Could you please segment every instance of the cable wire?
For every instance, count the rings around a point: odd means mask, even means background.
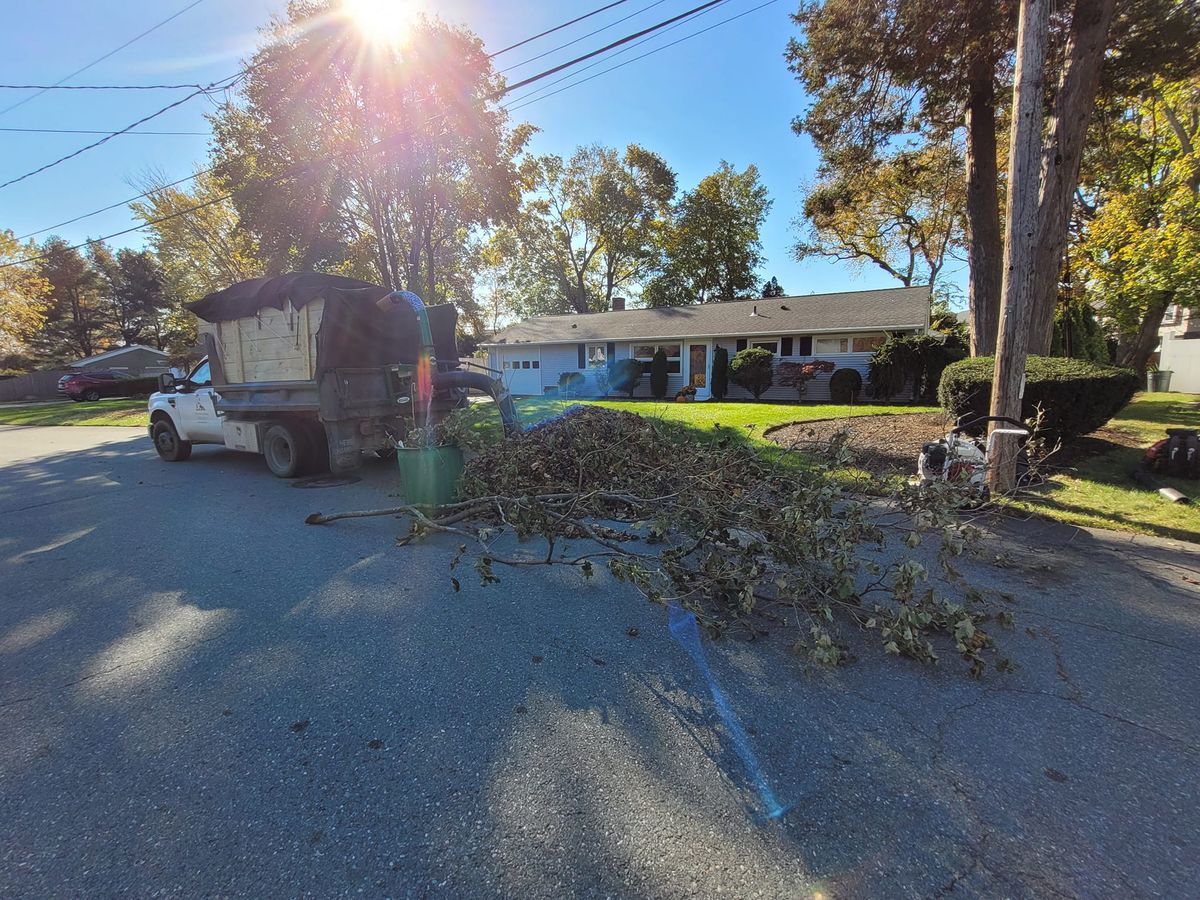
[[[197,90],[117,131],[108,133],[100,139],[26,173],[8,180],[0,184],[0,190],[34,176],[106,143],[113,138],[130,132],[137,127],[189,101],[199,95],[211,93],[226,89],[244,76],[245,72],[240,72],[235,75]]]
[[[0,110],[1,116],[31,101],[47,91],[59,87],[72,78],[90,69],[192,9],[205,0],[194,0],[168,17],[160,21],[94,60],[68,74],[52,85],[45,88],[39,88],[37,92]]]
[[[665,28],[675,23],[722,3],[727,0],[711,0],[692,9],[570,61],[536,74],[517,83],[494,92],[486,99],[496,101],[519,88],[534,83],[599,54]],[[194,206],[115,232],[74,245],[67,249],[78,249],[150,227],[233,198],[239,190],[233,190]],[[22,236],[19,241],[119,207],[149,196],[158,191],[173,187],[214,171],[214,166],[165,185],[158,186],[129,199]],[[375,150],[405,132],[397,132],[374,141],[370,146],[343,152],[323,159],[330,161]],[[778,1],[768,0],[768,2],[695,33],[621,64],[625,65],[732,20]],[[44,253],[0,264],[0,269],[41,260],[49,255]],[[308,162],[270,180],[279,181],[292,177],[314,162]],[[428,119],[426,125],[446,117],[443,113]],[[550,94],[526,102],[533,102],[554,95]],[[552,93],[558,93],[575,85],[568,85]],[[605,73],[601,72],[584,80],[589,80]],[[527,98],[518,98],[519,103]]]
[[[56,84],[48,85],[26,84],[0,84],[0,89],[9,90],[37,90],[43,92],[54,90],[77,91],[127,91],[150,90],[166,90],[196,88],[200,88],[201,84],[183,84],[124,85],[72,85]]]
[[[637,16],[662,3],[667,0],[656,0],[654,2],[610,23],[551,49],[500,70],[500,75],[545,57],[582,41]]]
[[[13,127],[0,127],[0,132],[15,133],[62,134],[113,134],[113,132],[101,130],[66,129]],[[122,133],[133,135],[178,135],[205,136],[211,133],[207,131],[130,131]]]
[[[542,32],[496,51],[489,55],[489,60],[504,53],[520,47],[568,27],[572,25],[627,2],[629,0],[617,0],[606,5]]]

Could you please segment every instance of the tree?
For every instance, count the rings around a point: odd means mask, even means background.
[[[1158,80],[1140,95],[1114,99],[1098,113],[1076,204],[1082,222],[1072,255],[1079,263],[1084,298],[1095,303],[1118,335],[1117,364],[1143,371],[1158,340],[1158,329],[1168,305],[1200,308],[1200,78],[1170,82]]]
[[[660,346],[653,355],[651,363],[651,395],[659,401],[665,398],[668,390],[668,360],[665,352]]]
[[[676,191],[676,176],[659,156],[632,143],[622,152],[596,145],[581,147],[566,161],[552,154],[527,161],[521,172],[529,194],[514,227],[502,229],[495,239],[501,246],[502,280],[521,315],[607,311],[615,294],[636,284],[660,263],[656,241]]]
[[[172,305],[165,291],[162,267],[151,252],[121,249],[114,255],[105,244],[99,242],[89,247],[89,259],[103,282],[104,313],[125,346],[152,341],[161,349],[164,335],[163,320]]]
[[[900,151],[878,160],[868,171],[835,172],[809,188],[803,208],[808,235],[793,247],[798,261],[819,255],[859,265],[874,265],[906,285],[935,283],[948,257],[964,243],[964,188],[961,155],[949,142],[927,144],[918,150]]]
[[[38,255],[38,247],[31,242],[24,244],[18,242],[11,231],[1,231],[0,236],[0,366],[23,368],[33,363],[28,340],[38,332],[45,322],[46,312],[45,296],[50,285],[41,275],[38,263],[19,263],[20,259]]]
[[[714,349],[713,355],[711,384],[710,389],[713,398],[719,401],[724,400],[728,392],[729,362],[728,349],[719,346]]]
[[[772,204],[755,164],[738,173],[727,161],[722,161],[717,171],[703,178],[695,189],[684,194],[674,210],[671,223],[663,232],[661,240],[665,261],[664,270],[647,284],[643,298],[648,306],[670,306],[713,301],[728,301],[753,295],[758,289],[756,270],[763,262],[760,229]]]
[[[790,41],[786,59],[815,101],[793,127],[812,138],[831,169],[841,173],[867,172],[883,150],[909,138],[940,139],[960,127],[965,135],[965,203],[969,270],[968,314],[974,354],[988,354],[994,348],[1000,303],[1002,243],[999,209],[1002,199],[997,134],[1007,115],[1004,99],[1010,93],[1017,7],[1015,0],[972,0],[951,4],[928,0],[803,0],[794,18],[803,31],[800,39]],[[1200,39],[1200,19],[1191,0],[1126,0],[1108,30],[1105,90],[1127,90],[1153,73],[1194,71]],[[1056,110],[1045,162],[1053,176],[1045,210],[1041,257],[1055,256],[1049,232],[1064,225],[1059,199],[1072,164],[1070,130],[1087,117],[1087,104],[1081,101],[1089,80],[1078,63],[1091,58],[1099,30],[1091,13],[1109,0],[1066,0],[1053,18],[1050,68],[1064,73],[1047,100]],[[1058,269],[1056,260],[1050,267],[1052,281]]]
[[[477,36],[429,17],[420,19],[402,44],[374,42],[332,11],[333,0],[293,0],[252,59],[241,93],[243,104],[227,103],[213,118],[217,174],[234,189],[233,201],[241,222],[257,241],[269,275],[293,269],[333,271],[419,292],[428,303],[452,302],[474,316],[473,288],[481,229],[513,219],[520,197],[515,159],[532,131],[526,126],[510,128],[505,110],[496,103],[502,83]]]
[[[230,190],[229,184],[214,174],[205,172],[194,177],[190,191],[166,186],[167,180],[160,172],[143,179],[139,187],[148,194],[145,200],[131,204],[132,211],[144,222],[155,222],[148,227],[149,242],[161,264],[165,293],[183,303],[191,302],[238,282],[263,275],[265,270],[261,262],[258,247],[248,229],[243,225],[233,202],[223,198]],[[186,208],[194,211],[181,214]]]
[[[43,326],[29,338],[30,345],[48,362],[63,362],[93,355],[106,347],[112,331],[106,320],[99,275],[84,256],[61,238],[51,236],[41,248],[45,258],[39,261],[39,276],[48,283]]]
[[[813,360],[804,363],[788,362],[781,362],[779,366],[780,384],[785,387],[793,387],[797,392],[798,400],[802,400],[807,388],[808,383],[822,373],[832,373],[836,367],[834,363],[823,360]]]
[[[772,276],[764,286],[762,292],[762,297],[765,299],[775,298],[785,296],[785,291],[779,283],[776,277]]]
[[[751,393],[756,401],[760,399],[762,394],[773,385],[773,376],[774,356],[770,351],[752,347],[737,352],[729,366],[729,376],[732,381]]]

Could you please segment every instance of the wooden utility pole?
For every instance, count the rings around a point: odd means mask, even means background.
[[[1039,221],[1043,119],[1044,72],[1049,36],[1050,0],[1021,0],[1015,63],[1008,194],[1006,204],[1005,242],[1000,317],[991,401],[991,414],[1020,420],[1024,375],[1037,282],[1034,269]],[[992,492],[1001,493],[1014,488],[1017,451],[1016,438],[1010,435],[995,435],[989,477]]]

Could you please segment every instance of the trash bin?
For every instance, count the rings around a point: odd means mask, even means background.
[[[1147,373],[1147,390],[1151,392],[1166,392],[1170,390],[1170,386],[1172,370],[1156,370]]]
[[[464,457],[461,449],[452,445],[426,448],[398,448],[397,458],[403,491],[408,504],[424,508],[438,507],[453,502],[459,480],[464,468]]]

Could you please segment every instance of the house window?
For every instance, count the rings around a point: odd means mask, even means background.
[[[649,375],[653,357],[660,346],[667,356],[669,374],[681,374],[681,345],[677,344],[669,345],[633,345],[631,356],[642,363],[643,372]]]
[[[767,341],[756,341],[751,343],[751,348],[766,350],[770,352],[774,355],[778,355],[779,347],[779,342],[776,340],[769,340]]]
[[[886,341],[886,335],[880,334],[873,335],[855,336],[852,340],[853,352],[873,352],[880,348]]]
[[[607,362],[607,349],[606,344],[602,343],[596,344],[588,344],[586,348],[586,359],[588,368],[598,368],[606,366]]]
[[[815,348],[815,354],[818,355],[845,353],[849,352],[849,339],[844,337],[840,338],[827,338],[819,337],[814,340]]]

